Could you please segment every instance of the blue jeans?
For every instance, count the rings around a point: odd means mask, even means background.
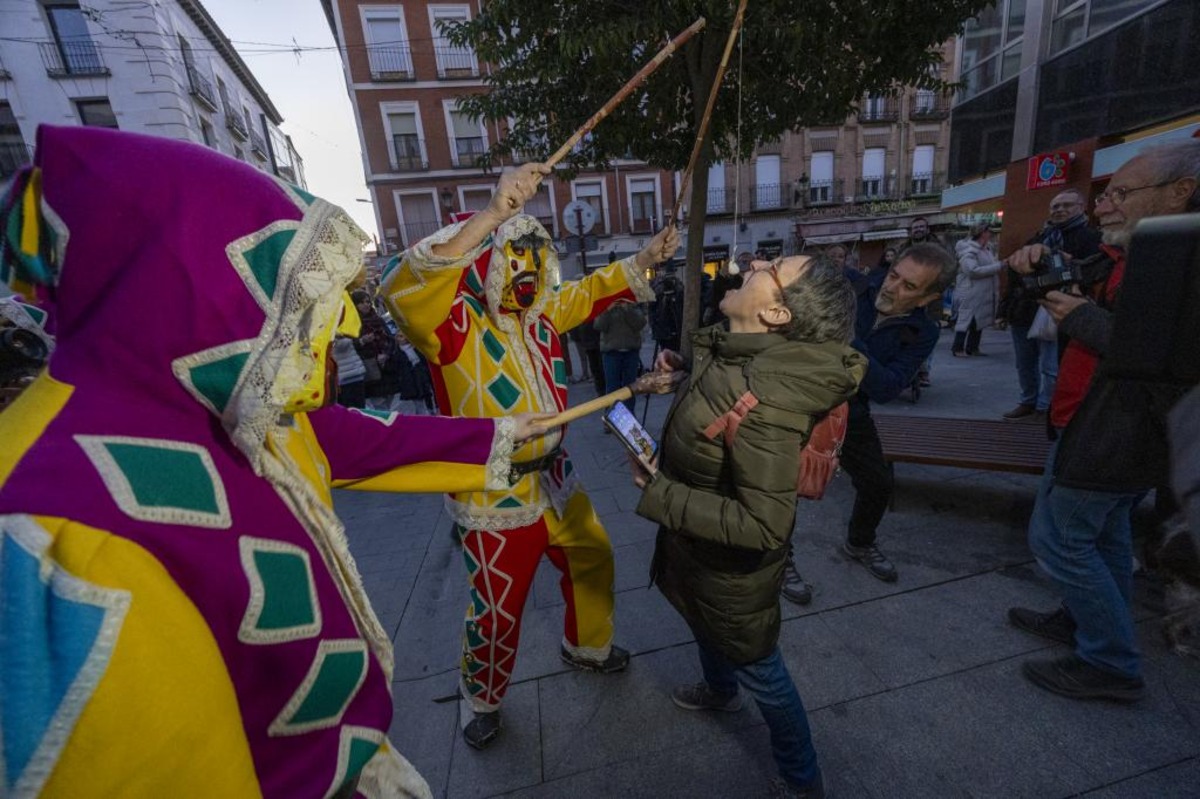
[[[1075,637],[1076,653],[1083,661],[1109,672],[1132,678],[1140,678],[1140,654],[1137,647],[1131,608],[1132,590],[1132,534],[1130,513],[1142,494],[1092,491],[1055,485],[1052,470],[1058,446],[1057,442],[1051,449],[1046,470],[1039,487],[1029,527],[1029,545],[1038,562],[1055,583],[1077,626]]]
[[[611,392],[633,383],[637,379],[640,362],[640,350],[610,350],[602,353],[606,392]],[[633,412],[635,401],[632,397],[622,402]]]
[[[707,648],[698,641],[699,654],[705,681],[713,692],[727,696],[735,694],[740,683],[753,697],[769,729],[773,757],[784,780],[798,788],[805,788],[819,782],[821,775],[804,706],[777,645],[766,658],[738,667],[716,651]]]
[[[1013,340],[1014,352],[1020,387],[1020,404],[1033,407],[1040,411],[1047,411],[1056,385],[1058,369],[1057,341],[1047,341],[1028,338],[1029,326],[1010,325],[1010,329]]]

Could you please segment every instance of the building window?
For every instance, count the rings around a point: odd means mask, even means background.
[[[379,81],[412,79],[414,75],[409,42],[401,8],[389,9],[363,9],[363,22],[371,79]]]
[[[630,204],[630,233],[653,233],[657,228],[657,180],[653,178],[632,178],[627,181]]]
[[[240,161],[246,161],[244,152],[240,147],[234,146],[233,150],[233,154],[236,159]]]
[[[539,186],[537,194],[526,203],[525,213],[535,217],[552,236],[558,236],[557,221],[555,215],[549,186],[543,183]]]
[[[434,193],[429,190],[410,193],[397,193],[397,207],[403,247],[407,248],[436,231],[442,226]]]
[[[486,209],[493,195],[494,191],[493,187],[460,187],[460,199],[463,212],[472,211],[481,211]]]
[[[0,102],[0,179],[9,177],[20,167],[29,162],[29,154],[16,119],[9,102]]]
[[[834,152],[830,151],[813,152],[810,158],[809,171],[808,202],[812,204],[823,204],[835,202],[839,199],[834,186]]]
[[[90,100],[79,100],[75,102],[76,108],[82,125],[118,129],[117,120],[108,99],[92,99]]]
[[[447,116],[449,120],[450,140],[453,165],[459,167],[470,167],[475,166],[479,158],[483,156],[487,148],[484,130],[480,122],[471,120],[464,112],[447,108]]]
[[[68,2],[57,2],[44,5],[54,42],[43,46],[42,53],[48,73],[54,76],[71,75],[93,75],[108,74],[99,50],[91,38],[86,19],[78,3]]]
[[[751,210],[768,210],[782,207],[783,188],[781,182],[781,159],[779,155],[759,155],[755,161],[755,184],[751,197]]]
[[[216,141],[214,131],[211,124],[206,119],[200,119],[200,126],[203,143],[210,148],[216,148]]]
[[[600,181],[577,181],[572,184],[573,194],[573,199],[584,201],[591,205],[596,213],[597,220],[602,221],[604,235],[610,233],[609,219],[606,206],[604,184]]]
[[[387,110],[385,117],[389,139],[389,154],[392,169],[399,171],[420,171],[428,168],[423,141],[420,134],[420,125],[415,104],[406,107],[412,110]]]
[[[912,160],[912,172],[909,189],[910,196],[927,196],[936,193],[938,181],[935,180],[934,169],[935,145],[920,145],[914,148]]]
[[[711,214],[725,213],[732,208],[732,204],[727,195],[725,177],[725,162],[719,162],[711,165],[709,169],[707,212]]]
[[[882,148],[866,148],[863,155],[862,170],[861,195],[866,199],[876,199],[884,196],[886,150]]]
[[[1107,30],[1136,15],[1157,2],[1157,0],[1057,0],[1051,29],[1050,46],[1050,55],[1058,53]]]
[[[1026,0],[998,0],[967,22],[960,43],[960,80],[963,85],[960,100],[965,100],[1016,75],[1020,68],[1025,20]]]
[[[433,35],[433,41],[437,67],[438,77],[448,79],[478,77],[479,73],[475,54],[471,48],[452,44],[444,33],[444,25],[468,21],[470,17],[470,10],[468,5],[429,5],[430,29]]]

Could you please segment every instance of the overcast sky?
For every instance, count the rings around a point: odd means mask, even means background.
[[[377,235],[373,206],[356,200],[370,198],[365,184],[357,130],[335,42],[319,0],[202,0],[203,4],[240,53],[285,120],[281,128],[290,135],[303,161],[308,188],[315,194],[345,208],[368,234]],[[318,51],[263,53],[264,44],[292,44],[293,40],[303,48],[328,48]]]

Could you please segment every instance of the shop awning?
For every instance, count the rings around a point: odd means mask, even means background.
[[[866,232],[862,236],[862,241],[870,241],[894,239],[906,239],[908,236],[908,231],[904,228],[900,229],[879,230]]]
[[[862,236],[857,233],[843,233],[835,234],[803,237],[805,246],[812,245],[822,245],[840,243],[849,243],[858,241]]]

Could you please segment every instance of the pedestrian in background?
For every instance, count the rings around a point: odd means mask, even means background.
[[[600,349],[603,361],[606,394],[628,385],[636,380],[641,365],[640,352],[646,320],[645,315],[633,301],[617,301],[596,318],[595,325],[600,337]],[[632,397],[622,401],[632,411],[634,407],[634,401]]]
[[[991,236],[990,221],[981,221],[971,227],[969,238],[959,241],[955,249],[958,260],[958,274],[956,282],[957,321],[955,327],[955,336],[951,351],[955,357],[983,355],[979,349],[982,329],[994,324],[998,290],[998,275],[1003,266],[990,248]]]

